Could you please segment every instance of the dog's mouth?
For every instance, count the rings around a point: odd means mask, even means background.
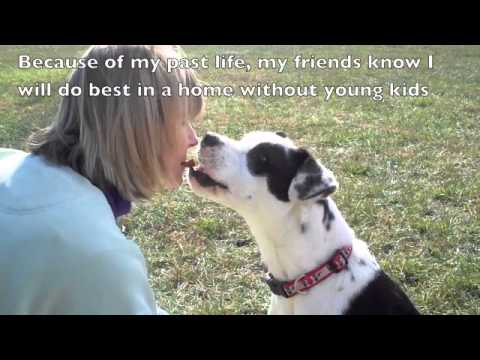
[[[204,167],[201,165],[196,168],[190,166],[189,171],[189,177],[191,178],[195,178],[199,185],[206,188],[214,187],[218,187],[224,189],[224,190],[228,190],[228,186],[214,179],[204,171]]]
[[[322,198],[320,199],[325,199],[332,194],[337,190],[337,186],[335,185],[331,185],[324,188],[319,191],[314,193],[303,199],[304,200],[306,200],[319,196]]]
[[[337,189],[337,186],[335,185],[331,185],[325,188],[325,189],[320,192],[321,196],[325,198],[329,196],[334,193]]]

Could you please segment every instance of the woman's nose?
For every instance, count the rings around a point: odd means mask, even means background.
[[[195,130],[192,128],[189,135],[189,147],[193,147],[198,145],[199,141],[196,134]]]

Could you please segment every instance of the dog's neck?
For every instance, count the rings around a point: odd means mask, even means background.
[[[348,225],[332,199],[328,198],[320,201],[298,204],[290,204],[273,209],[263,209],[257,214],[248,213],[242,214],[250,228],[259,246],[262,258],[270,273],[276,278],[284,281],[294,279],[302,274],[307,272],[326,262],[339,247],[352,245],[355,236],[354,232]]]

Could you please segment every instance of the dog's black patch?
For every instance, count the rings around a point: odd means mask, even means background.
[[[366,264],[366,262],[362,259],[360,259],[359,263],[360,265],[365,266]]]
[[[211,147],[216,146],[221,144],[221,143],[220,139],[216,136],[212,134],[206,134],[202,140],[201,142],[201,146],[204,147]]]
[[[301,225],[301,233],[304,234],[307,230],[307,224],[303,223]]]
[[[256,146],[247,153],[247,166],[252,175],[257,176],[263,176],[267,178],[267,183],[269,191],[280,201],[289,202],[288,193],[289,187],[299,168],[305,161],[309,155],[307,151],[302,149],[287,149],[281,145],[269,143],[261,143]]]
[[[277,131],[275,134],[281,137],[286,138],[288,137],[286,133],[282,131]]]
[[[380,315],[384,314],[411,315],[418,315],[419,313],[413,304],[399,286],[382,271],[379,271],[374,280],[367,285],[357,296],[353,298],[344,315]]]
[[[328,231],[329,231],[331,227],[331,223],[333,222],[335,218],[333,212],[330,210],[327,199],[322,199],[315,202],[320,205],[324,207],[324,213],[322,221]]]

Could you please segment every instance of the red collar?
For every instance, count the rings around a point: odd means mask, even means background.
[[[352,252],[352,246],[347,246],[339,249],[335,253],[330,259],[330,260],[311,271],[298,277],[297,279],[283,282],[274,278],[272,274],[268,273],[268,276],[265,280],[274,294],[288,298],[292,297],[298,294],[303,294],[309,289],[317,285],[332,275],[342,271],[348,267],[348,260]]]

